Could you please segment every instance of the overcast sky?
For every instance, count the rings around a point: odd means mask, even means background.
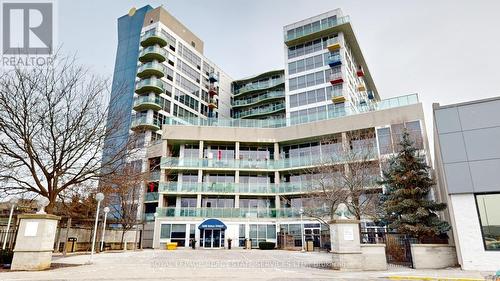
[[[188,0],[146,1],[108,0],[64,1],[58,0],[59,16],[58,39],[65,53],[77,52],[80,62],[89,66],[95,71],[111,77],[115,58],[117,34],[116,20],[132,7],[141,7],[147,4],[156,7],[162,5],[205,42],[205,55],[235,79],[272,69],[284,68],[283,26],[339,7],[349,16],[358,40],[381,97],[385,98],[417,92],[424,105],[428,135],[432,136],[432,102],[448,104],[500,95],[500,1],[479,1],[399,0],[395,1],[381,0],[337,0]]]

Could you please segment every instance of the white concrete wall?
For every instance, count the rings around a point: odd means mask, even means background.
[[[454,231],[454,237],[461,267],[465,270],[472,270],[495,271],[500,269],[500,251],[486,251],[483,243],[479,219],[474,195],[470,194],[457,194],[449,196],[449,203],[453,206],[449,209],[453,212],[450,217],[453,217],[452,224]]]
[[[440,244],[411,244],[411,251],[413,263],[413,267],[416,269],[440,269],[444,268],[453,267],[457,265],[457,258],[455,248],[456,247],[448,245]]]
[[[363,270],[387,270],[387,264],[385,248],[387,246],[384,244],[362,244],[361,249],[363,257]]]

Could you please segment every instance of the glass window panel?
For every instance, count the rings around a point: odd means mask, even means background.
[[[171,230],[171,224],[163,224],[161,225],[160,238],[170,238]]]
[[[484,244],[486,250],[496,251],[500,251],[500,193],[494,194],[476,195],[476,201],[479,213]]]

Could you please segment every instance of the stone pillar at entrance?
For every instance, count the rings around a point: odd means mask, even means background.
[[[330,222],[330,227],[331,243],[333,258],[333,268],[337,270],[363,270],[363,256],[361,248],[359,229],[359,220],[352,219],[348,217],[347,207],[342,203],[337,210],[336,214],[340,214],[337,219]]]
[[[14,250],[14,254],[11,267],[12,270],[42,270],[50,268],[57,226],[60,217],[54,215],[37,213],[38,214],[26,214],[17,216],[20,220],[19,227],[16,239],[16,244]]]

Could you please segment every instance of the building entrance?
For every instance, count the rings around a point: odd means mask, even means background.
[[[219,220],[215,219],[208,219],[200,224],[198,228],[200,229],[200,246],[204,248],[223,248],[224,246],[226,225]]]

